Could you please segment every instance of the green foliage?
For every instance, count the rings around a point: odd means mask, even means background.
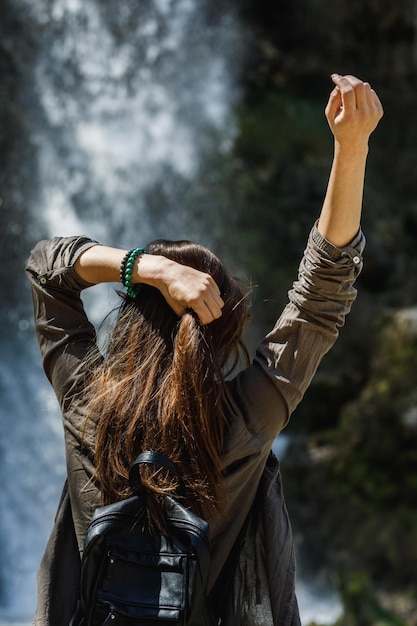
[[[374,294],[374,306],[409,306],[417,300],[417,258],[414,253],[417,218],[417,180],[413,173],[417,133],[417,119],[414,114],[416,68],[415,57],[416,22],[409,0],[400,0],[393,5],[382,2],[365,3],[360,1],[328,0],[271,3],[244,0],[242,12],[253,35],[242,80],[246,87],[245,116],[237,143],[246,148],[242,153],[249,177],[255,176],[254,166],[278,183],[275,188],[278,204],[270,204],[280,213],[284,207],[291,207],[289,225],[285,230],[289,248],[299,245],[298,234],[294,238],[291,226],[292,220],[301,220],[302,230],[319,208],[327,176],[318,145],[330,156],[331,149],[330,134],[324,123],[323,108],[332,85],[329,76],[333,71],[355,74],[370,81],[382,99],[386,115],[370,142],[371,150],[367,169],[363,223],[369,242],[361,285]],[[311,114],[291,114],[286,104],[298,100],[308,101],[318,114],[310,124]],[[261,256],[265,249],[269,250],[277,230],[271,229],[253,245],[253,256]],[[279,167],[285,164],[281,180],[270,174],[274,167],[265,156],[264,145]],[[310,152],[315,160],[316,178],[312,180],[311,159],[306,158],[312,141],[316,141],[316,151]],[[269,107],[276,94],[285,94],[284,102]],[[252,116],[258,114],[262,125],[254,131],[252,127]],[[259,202],[248,206],[258,216]],[[323,124],[321,134],[311,130],[319,127],[320,116]],[[270,264],[273,269],[278,256],[272,255]],[[301,112],[301,107],[290,105],[291,110]]]
[[[416,413],[417,399],[415,373],[417,369],[417,334],[397,318],[382,328],[377,352],[374,357],[371,376],[360,398],[349,405],[343,413],[339,434],[335,442],[338,450],[333,469],[333,477],[338,486],[339,492],[345,503],[347,520],[355,525],[355,533],[351,533],[350,542],[357,558],[367,565],[375,578],[406,583],[413,574],[417,557],[417,426]]]
[[[307,98],[295,95],[284,89],[275,89],[266,93],[262,99],[252,106],[243,108],[240,112],[239,136],[236,145],[236,151],[246,162],[258,167],[258,175],[265,180],[271,180],[279,169],[293,156],[305,162],[323,157],[323,151],[327,157],[328,142],[326,142],[328,131],[323,112],[323,103],[311,98]],[[322,151],[324,142],[326,150]]]
[[[385,609],[381,606],[373,587],[367,575],[362,572],[358,572],[345,576],[341,576],[340,583],[340,588],[344,609],[344,615],[336,622],[335,626],[407,626],[401,619],[395,616],[392,612]]]
[[[272,323],[286,300],[286,293],[295,277],[298,264],[309,231],[320,210],[330,159],[331,141],[321,105],[317,101],[296,96],[285,90],[277,89],[268,93],[253,106],[243,106],[237,112],[238,133],[231,152],[227,156],[230,165],[223,168],[222,192],[226,196],[230,210],[222,215],[223,231],[215,242],[219,250],[227,249],[235,264],[245,267],[253,283],[257,285],[255,310],[259,321],[264,325]],[[214,167],[222,167],[219,160]]]
[[[323,563],[338,571],[366,571],[373,582],[391,589],[401,589],[415,581],[415,564],[417,560],[417,401],[416,379],[417,363],[417,333],[415,327],[415,310],[386,319],[381,326],[367,382],[360,396],[347,405],[341,416],[339,429],[319,433],[309,439],[308,448],[288,461],[287,492],[290,510],[294,511],[295,526],[306,530],[304,546],[315,546],[309,552],[312,565],[316,567]]]

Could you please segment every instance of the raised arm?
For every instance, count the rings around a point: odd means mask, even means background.
[[[330,95],[326,110],[326,116],[334,137],[334,158],[326,194],[318,225],[318,229],[322,236],[338,248],[348,244],[358,232],[360,225],[365,169],[368,150],[368,139],[384,113],[378,96],[368,84],[351,75],[341,76],[333,74],[332,79],[336,86]]]
[[[223,305],[218,286],[210,275],[197,270],[191,267],[177,263],[163,256],[145,254],[135,261],[132,283],[144,283],[155,287],[160,291],[176,314],[180,316],[184,314],[187,309],[192,309],[198,316],[202,324],[207,324],[220,317]],[[120,282],[119,270],[121,262],[127,250],[97,245],[84,251],[78,258],[74,266],[76,273],[87,282],[94,284],[106,282]]]

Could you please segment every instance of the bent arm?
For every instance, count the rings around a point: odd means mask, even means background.
[[[81,291],[91,285],[74,272],[73,265],[81,253],[97,243],[86,237],[58,238],[39,242],[32,251],[27,263],[26,272],[32,288],[35,327],[46,375],[53,386],[62,407],[69,390],[76,382],[69,377],[69,372],[81,370],[88,353],[94,349],[96,338],[94,326],[87,318],[81,297]]]
[[[177,315],[182,316],[188,309],[192,309],[198,316],[202,324],[207,324],[221,316],[221,310],[224,304],[217,285],[210,275],[188,266],[180,264],[160,255],[144,254],[134,262],[132,283],[144,283],[157,288]],[[75,263],[74,268],[79,277],[90,283],[120,282],[120,266],[126,250],[101,245],[97,245],[88,249],[80,255]]]
[[[82,290],[98,283],[109,282],[120,282],[119,269],[126,250],[103,246],[87,237],[58,237],[51,240],[39,242],[31,253],[26,270],[32,286],[36,329],[45,370],[54,387],[60,401],[66,396],[70,383],[66,371],[76,369],[73,362],[67,367],[63,362],[69,360],[69,354],[74,352],[74,359],[83,364],[87,353],[95,343],[95,329],[86,316],[80,295]],[[202,323],[207,323],[220,316],[223,304],[217,285],[211,276],[187,266],[176,263],[162,256],[147,254],[135,263],[134,282],[144,282],[159,289],[175,312],[181,316],[189,307],[196,312]]]
[[[364,180],[369,138],[384,113],[378,97],[369,84],[349,75],[345,76],[333,75],[332,78],[336,86],[330,95],[326,110],[326,116],[334,137],[334,157],[327,190],[318,224],[318,229],[322,236],[338,248],[347,245],[357,235],[360,225]]]

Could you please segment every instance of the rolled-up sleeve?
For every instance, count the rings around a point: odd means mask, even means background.
[[[69,492],[71,503],[72,518],[79,549],[81,552],[86,528],[93,512],[99,501],[98,490],[94,480],[93,448],[94,442],[94,424],[86,421],[83,389],[86,381],[86,373],[89,356],[99,357],[94,326],[88,320],[81,298],[81,291],[91,285],[79,277],[74,269],[74,263],[82,252],[97,243],[86,237],[71,237],[39,242],[32,252],[27,264],[26,271],[32,287],[36,331],[45,371],[53,387],[61,408],[64,429]]]
[[[52,385],[62,408],[73,381],[73,375],[77,370],[77,362],[83,362],[87,353],[95,343],[95,329],[86,316],[80,294],[82,290],[91,285],[79,277],[73,269],[74,263],[82,252],[98,243],[86,237],[68,237],[39,242],[30,255],[26,268],[26,272],[32,287],[36,332],[46,374]]]
[[[310,234],[307,246],[299,268],[298,277],[289,293],[289,301],[271,332],[267,335],[258,348],[252,365],[238,375],[232,383],[233,395],[242,413],[247,430],[255,435],[258,445],[268,447],[288,421],[311,381],[323,357],[333,345],[357,295],[354,283],[362,268],[362,256],[365,240],[361,230],[349,246],[339,249],[323,238],[315,225]]]

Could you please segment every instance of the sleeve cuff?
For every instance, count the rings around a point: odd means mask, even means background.
[[[338,260],[342,257],[348,256],[353,260],[358,256],[362,261],[362,256],[366,241],[365,237],[361,229],[359,229],[358,233],[349,244],[341,248],[335,246],[321,235],[317,227],[317,221],[310,232],[310,239],[317,248],[318,248],[334,261]]]

